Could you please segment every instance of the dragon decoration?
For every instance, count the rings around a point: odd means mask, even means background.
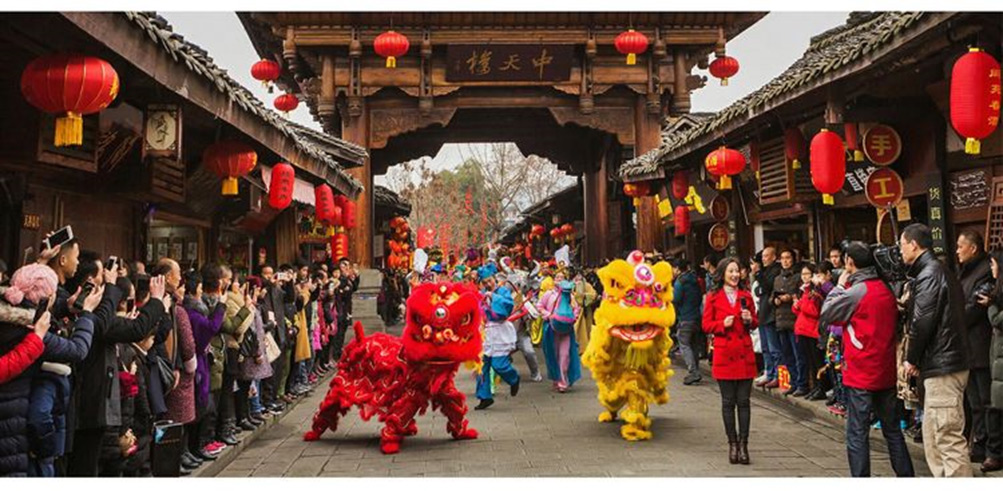
[[[626,260],[615,260],[597,272],[604,289],[603,300],[594,315],[595,321],[587,348],[582,357],[582,362],[590,369],[599,389],[598,399],[605,410],[599,416],[599,422],[614,422],[618,416],[622,419],[621,436],[628,441],[651,439],[651,419],[647,416],[649,403],[665,404],[668,400],[667,383],[672,374],[668,353],[672,345],[668,330],[675,322],[675,313],[672,303],[673,292],[672,288],[673,270],[668,263],[662,262],[652,265],[645,263],[643,253],[634,250]]]
[[[407,301],[405,329],[400,337],[379,333],[366,336],[360,322],[354,324],[355,338],[346,347],[328,391],[313,419],[312,429],[304,434],[304,441],[318,440],[325,430],[336,430],[338,422],[353,406],[358,406],[361,418],[368,421],[374,414],[385,425],[381,433],[380,450],[386,454],[398,453],[403,437],[415,435],[417,431],[415,416],[425,413],[430,403],[433,410],[440,410],[448,419],[447,430],[455,440],[477,439],[477,430],[468,427],[466,397],[455,388],[454,377],[461,363],[479,361],[482,347],[480,328],[482,323],[481,296],[474,287],[458,283],[421,284],[414,288]]]

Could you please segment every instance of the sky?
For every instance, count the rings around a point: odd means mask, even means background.
[[[708,76],[707,85],[692,94],[692,112],[715,112],[762,86],[791,65],[806,49],[812,36],[843,23],[849,12],[772,12],[727,44],[727,53],[740,61],[740,72],[725,86],[720,86],[719,82],[704,71],[695,71]],[[160,12],[174,27],[175,31],[208,51],[216,63],[270,107],[279,93],[269,94],[250,74],[250,68],[259,58],[234,12]],[[464,159],[475,153],[465,144],[446,144],[433,160],[431,166],[435,169],[451,169],[461,164]],[[319,125],[312,118],[304,103],[288,116],[294,121],[319,130]],[[377,176],[377,185],[383,181]]]

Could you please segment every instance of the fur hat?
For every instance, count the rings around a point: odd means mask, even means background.
[[[10,281],[10,286],[4,293],[4,297],[11,305],[20,305],[25,299],[36,305],[42,298],[51,298],[55,295],[58,285],[58,278],[54,270],[45,265],[37,264],[29,264],[15,271]]]

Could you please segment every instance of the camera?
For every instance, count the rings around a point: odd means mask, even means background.
[[[897,283],[907,280],[906,276],[907,268],[903,261],[901,251],[898,245],[888,245],[878,243],[867,245],[875,262],[875,268],[879,276],[887,283]],[[844,256],[849,245],[853,241],[844,238],[839,247]]]
[[[992,297],[993,292],[995,288],[993,282],[989,281],[984,282],[977,286],[973,292],[973,298],[977,300],[980,296],[987,297]]]

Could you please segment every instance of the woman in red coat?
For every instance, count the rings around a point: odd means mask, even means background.
[[[705,301],[702,326],[705,332],[713,335],[714,361],[711,374],[718,382],[722,399],[722,410],[725,428],[729,443],[729,463],[749,464],[748,441],[751,412],[750,398],[753,379],[758,373],[750,332],[758,327],[754,303],[750,292],[740,287],[740,262],[734,258],[725,258],[719,263]],[[736,431],[736,408],[738,419],[738,431]]]
[[[810,400],[822,400],[826,398],[823,384],[819,382],[818,371],[823,367],[823,353],[818,346],[819,328],[818,324],[822,303],[828,291],[823,291],[822,286],[818,279],[823,267],[828,274],[830,264],[824,261],[820,268],[808,262],[802,266],[801,276],[802,282],[800,298],[793,304],[792,309],[797,316],[794,329],[797,347],[804,361],[804,372],[801,377],[810,385],[810,391],[804,397]]]

